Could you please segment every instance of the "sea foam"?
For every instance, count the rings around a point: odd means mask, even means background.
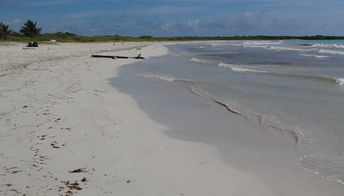
[[[339,49],[344,49],[344,45],[342,44],[314,44],[310,47],[322,48],[326,48]]]
[[[218,65],[219,67],[223,67],[231,69],[232,71],[239,72],[246,72],[261,73],[267,73],[266,71],[256,70],[248,68],[246,68],[242,65],[227,64],[223,63],[219,63]]]
[[[246,42],[242,45],[245,47],[260,48],[269,49],[267,50],[284,51],[292,51],[305,52],[309,52],[316,51],[315,49],[311,48],[300,48],[285,46],[281,46],[279,42],[261,42],[263,43],[255,42]]]
[[[207,64],[211,62],[208,61],[203,59],[197,58],[192,58],[189,60],[193,62]]]
[[[303,48],[287,47],[277,46],[274,46],[267,48],[268,49],[280,51],[291,51],[306,52],[311,52],[316,50],[312,49]]]
[[[193,48],[198,49],[203,49],[207,47],[205,46],[196,46]]]
[[[137,74],[137,76],[138,76],[150,79],[159,80],[170,82],[178,82],[176,81],[183,82],[189,82],[192,80],[182,78],[178,78],[166,75],[162,75],[150,74]]]
[[[337,84],[338,84],[342,87],[344,87],[344,78],[337,78],[336,80]]]
[[[236,42],[232,41],[228,41],[224,42],[213,42],[208,44],[213,47],[229,46],[243,46],[243,44],[241,43]]]
[[[301,53],[298,55],[302,56],[311,57],[319,58],[320,59],[327,58],[330,56],[319,55],[307,54]]]
[[[344,185],[344,173],[342,169],[342,164],[337,160],[333,160],[326,158],[322,157],[318,157],[306,155],[303,156],[303,157],[298,160],[298,165],[303,168],[316,175],[330,181],[340,184]]]
[[[344,55],[344,51],[336,50],[324,49],[320,49],[319,52],[320,53],[334,54],[337,55]]]

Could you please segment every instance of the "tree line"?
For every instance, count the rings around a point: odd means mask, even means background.
[[[27,20],[21,28],[19,32],[23,35],[31,38],[31,40],[36,36],[40,35],[40,33],[42,29],[37,26],[37,22],[33,22],[32,20]],[[0,24],[0,37],[6,40],[7,40],[8,36],[19,34],[13,30],[9,28],[9,25],[7,25],[2,22]]]
[[[263,35],[247,36],[189,36],[167,37],[154,37],[146,35],[136,37],[116,35],[100,36],[82,36],[67,32],[60,32],[54,33],[40,34],[42,29],[37,26],[37,22],[28,19],[20,29],[19,33],[14,31],[7,25],[1,22],[0,25],[0,40],[8,40],[9,37],[10,40],[23,41],[28,41],[30,38],[32,42],[34,38],[38,41],[48,41],[53,39],[58,40],[64,42],[90,42],[129,41],[170,41],[196,41],[219,40],[288,40],[292,39],[311,40],[329,40],[344,39],[344,36],[325,36],[321,35],[307,36],[267,36]]]

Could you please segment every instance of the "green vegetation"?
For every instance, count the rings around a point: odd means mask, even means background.
[[[0,23],[0,37],[4,39],[5,40],[7,40],[8,37],[12,32],[13,31],[9,29],[9,25],[5,25],[4,23]]]
[[[72,33],[67,32],[63,33],[62,31],[57,33],[43,34],[35,37],[35,40],[41,42],[46,42],[52,40],[56,40],[59,42],[143,42],[166,41],[196,41],[219,40],[289,40],[293,39],[310,40],[334,40],[339,39],[343,40],[344,36],[228,36],[206,37],[158,37],[144,36],[136,37],[113,35],[115,36],[82,36],[76,35]],[[7,40],[12,41],[26,42],[31,41],[32,37],[16,33],[12,33],[7,36]]]
[[[34,22],[30,20],[29,20],[24,24],[25,25],[21,27],[20,33],[22,33],[22,34],[31,38],[31,40],[36,36],[40,35],[40,33],[42,29],[37,27],[37,22]]]
[[[28,20],[21,29],[19,33],[13,31],[9,29],[9,26],[2,23],[0,23],[0,40],[14,41],[25,42],[32,41],[35,37],[35,41],[44,42],[52,40],[56,40],[59,42],[121,42],[119,41],[128,42],[144,42],[148,41],[152,42],[157,41],[196,41],[219,40],[289,40],[293,39],[310,40],[334,40],[339,39],[344,40],[344,36],[324,36],[320,35],[310,36],[266,36],[262,35],[252,36],[226,36],[204,37],[191,36],[169,37],[153,37],[148,35],[144,35],[139,37],[123,36],[118,35],[96,36],[80,36],[73,33],[67,32],[60,32],[54,33],[40,34],[41,28],[37,27],[37,23],[30,20]]]

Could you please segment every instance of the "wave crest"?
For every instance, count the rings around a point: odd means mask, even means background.
[[[306,54],[301,53],[298,55],[302,56],[311,57],[320,58],[318,59],[328,58],[329,56],[320,55]]]
[[[242,47],[243,45],[243,43],[235,41],[228,41],[222,42],[224,41],[220,41],[216,42],[211,42],[207,44],[213,47],[229,46],[237,46]]]
[[[211,62],[209,61],[204,59],[196,58],[191,58],[190,61],[198,63],[208,64]]]
[[[344,51],[336,50],[324,49],[320,49],[319,52],[320,53],[332,54],[339,55],[344,55]]]
[[[344,87],[344,78],[337,78],[336,80],[337,84],[341,86],[342,87]]]
[[[288,73],[278,72],[270,72],[261,70],[253,69],[251,67],[243,65],[227,64],[223,63],[219,63],[218,66],[228,68],[235,72],[247,72],[263,74],[267,74],[285,77],[296,78],[306,79],[310,80],[314,80],[322,82],[336,83],[342,87],[344,87],[344,78],[339,78],[328,76],[307,75],[301,74]]]
[[[288,46],[283,46],[282,47],[281,42],[265,41],[248,41],[243,43],[243,47],[260,48],[269,49],[267,50],[285,51],[291,51],[308,52],[315,51],[315,49],[311,48],[303,48]]]
[[[325,48],[340,49],[344,49],[344,45],[342,44],[314,44],[312,45],[311,46],[311,47],[320,48]]]
[[[203,46],[196,46],[193,48],[198,49],[203,49],[207,47],[205,46],[201,45]]]
[[[242,65],[227,64],[223,63],[219,63],[218,65],[219,67],[223,67],[231,69],[232,71],[239,72],[246,72],[261,73],[267,73],[269,72],[258,70],[246,68]]]

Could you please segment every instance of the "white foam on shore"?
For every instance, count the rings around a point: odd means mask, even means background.
[[[268,73],[265,71],[257,70],[246,68],[242,65],[227,64],[223,63],[219,63],[218,65],[219,67],[223,67],[231,69],[232,71],[239,72],[246,72],[261,73]]]
[[[326,58],[330,57],[328,56],[321,55],[317,55],[309,54],[299,53],[300,56],[313,57],[321,59]]]
[[[320,177],[325,179],[339,184],[344,185],[344,174],[341,165],[334,161],[326,158],[314,157],[315,156],[304,155],[303,157],[298,160],[298,165],[302,168]]]
[[[138,76],[150,79],[159,80],[170,82],[174,82],[178,81],[183,82],[189,82],[192,80],[181,78],[172,77],[167,75],[163,75],[147,74],[135,74]]]

